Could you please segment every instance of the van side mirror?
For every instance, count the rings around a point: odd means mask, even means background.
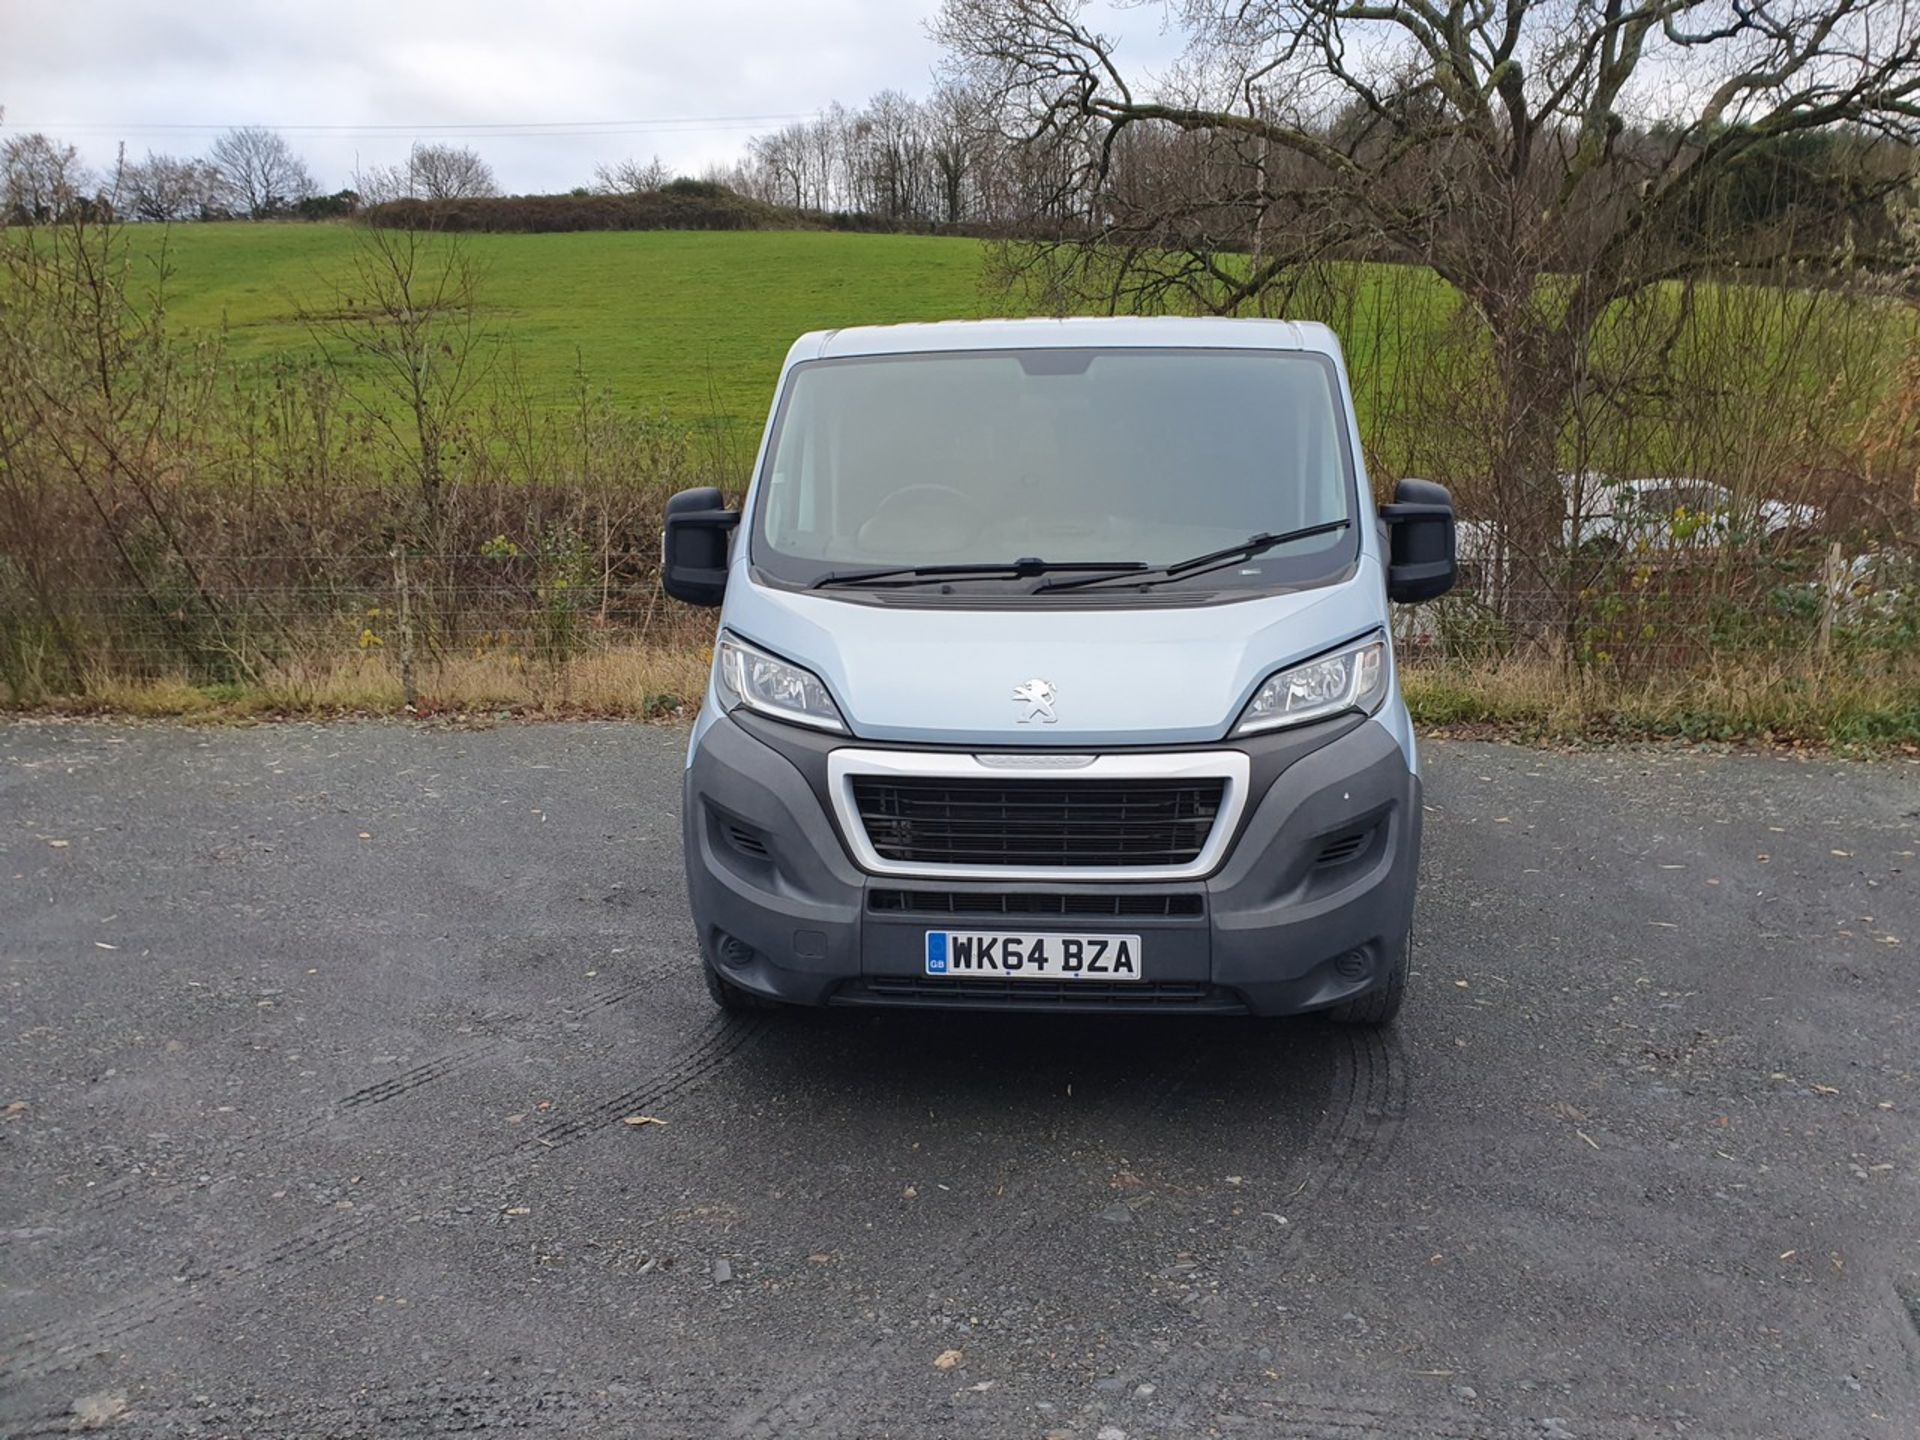
[[[730,534],[740,521],[740,512],[725,509],[722,492],[716,487],[702,487],[680,492],[667,500],[662,538],[662,585],[668,596],[696,605],[715,606],[721,605],[726,585]]]
[[[1380,507],[1379,514],[1387,529],[1389,544],[1387,583],[1389,599],[1399,603],[1415,603],[1440,597],[1453,587],[1457,574],[1455,518],[1449,492],[1437,483],[1416,479],[1403,479],[1396,486],[1393,502]]]

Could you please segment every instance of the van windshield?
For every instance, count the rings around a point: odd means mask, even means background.
[[[1312,354],[1243,350],[1041,349],[861,357],[796,364],[785,387],[757,497],[752,559],[766,575],[795,585],[829,583],[869,571],[928,569],[926,584],[965,593],[1037,589],[1034,567],[1008,574],[1019,559],[1082,571],[1161,567],[1261,537],[1308,529],[1316,532],[1175,582],[1209,590],[1295,586],[1329,579],[1358,553],[1352,517],[1354,474],[1331,361]]]

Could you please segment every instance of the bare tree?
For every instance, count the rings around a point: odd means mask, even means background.
[[[281,134],[261,127],[243,127],[227,131],[214,142],[209,157],[221,176],[227,202],[235,211],[255,220],[284,213],[299,201],[314,195],[317,188],[307,166]]]
[[[964,220],[974,207],[974,196],[980,178],[979,173],[988,163],[985,118],[976,97],[962,85],[942,85],[926,108],[929,137],[927,151],[937,178],[941,219],[952,225]]]
[[[749,140],[746,156],[731,177],[737,188],[766,202],[807,209],[851,210],[894,221],[960,220],[978,187],[972,182],[985,161],[984,135],[968,95],[951,86],[927,103],[894,91],[881,91],[859,110],[833,105],[819,116]]]
[[[78,200],[84,199],[95,184],[92,176],[80,162],[75,147],[52,139],[39,131],[9,137],[0,147],[0,209],[15,220],[44,222],[62,218]]]
[[[221,212],[222,176],[208,160],[148,153],[144,160],[125,165],[119,181],[123,203],[137,219],[153,222],[191,221],[213,218]]]
[[[370,166],[357,171],[353,177],[352,186],[362,204],[369,206],[415,197],[413,178],[409,169],[404,163],[387,166]]]
[[[98,526],[118,566],[118,578],[172,654],[229,678],[258,678],[254,659],[232,627],[217,586],[185,535],[177,491],[192,473],[206,397],[216,384],[210,349],[184,351],[168,339],[164,296],[168,274],[163,244],[152,273],[136,283],[126,229],[104,220],[97,199],[69,206],[48,228],[20,241],[0,243],[0,447],[0,515],[7,517],[0,548],[27,559],[27,582],[77,681],[80,633],[53,609],[49,588],[61,569],[56,536],[29,537],[32,510],[51,493],[73,493]]]
[[[370,225],[357,227],[351,271],[339,281],[327,305],[299,316],[334,367],[349,359],[375,392],[361,398],[369,418],[392,443],[415,484],[427,536],[437,540],[449,488],[448,451],[454,445],[474,391],[492,368],[496,345],[479,323],[477,298],[483,275],[462,238],[403,228]]]
[[[491,196],[498,193],[494,174],[485,160],[471,148],[440,144],[415,144],[410,151],[408,169],[412,179],[412,193],[425,200],[445,200]]]
[[[483,277],[462,236],[368,224],[355,228],[353,265],[324,309],[299,314],[333,369],[351,368],[366,378],[353,397],[390,448],[412,493],[394,517],[391,554],[401,606],[402,676],[410,692],[415,631],[410,596],[417,589],[438,595],[436,631],[441,641],[452,641],[460,626],[461,599],[447,552],[456,516],[463,457],[470,455],[473,399],[498,358],[498,339],[480,325],[478,299]],[[408,551],[424,547],[418,568],[409,569]]]
[[[807,123],[798,123],[749,141],[747,157],[741,168],[742,189],[767,203],[800,208],[830,208],[827,157],[838,149],[829,118]]]
[[[887,89],[874,96],[854,127],[850,157],[854,165],[855,208],[890,220],[917,219],[926,214],[927,149],[920,107],[900,92]]]
[[[1031,189],[1017,180],[1029,158],[1003,141],[990,108],[966,85],[948,83],[926,100],[915,100],[892,90],[878,93],[859,109],[833,104],[817,116],[750,139],[744,156],[729,178],[734,188],[768,203],[806,209],[854,211],[897,222],[1009,220],[1042,207],[1024,205]]]
[[[1454,290],[1485,334],[1497,413],[1492,449],[1493,490],[1534,593],[1557,589],[1565,500],[1556,471],[1569,404],[1593,375],[1595,328],[1611,307],[1664,281],[1744,262],[1831,251],[1836,224],[1807,225],[1811,211],[1833,222],[1868,218],[1897,175],[1873,142],[1920,135],[1920,8],[1904,0],[1576,0],[1476,5],[1356,0],[1182,0],[1169,9],[1187,44],[1182,62],[1158,82],[1130,71],[1079,0],[947,0],[937,24],[955,75],[991,101],[1010,144],[1052,163],[1055,214],[1084,206],[1086,233],[1027,253],[1024,263],[1062,294],[1095,295],[1115,309],[1176,302],[1233,314],[1284,290],[1307,262],[1326,257],[1391,259],[1427,266]],[[1823,147],[1823,183],[1789,205],[1733,203],[1746,179],[1806,143]]]
[[[597,193],[619,195],[641,194],[659,190],[672,179],[672,173],[657,156],[644,163],[631,157],[610,165],[603,164],[596,167],[593,190]]]
[[[414,144],[404,164],[371,167],[355,176],[356,193],[362,202],[370,205],[403,199],[439,201],[497,195],[498,189],[490,166],[471,148],[432,144]]]

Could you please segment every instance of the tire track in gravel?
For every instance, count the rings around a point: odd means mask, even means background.
[[[1496,1419],[1455,1411],[1438,1415],[1384,1402],[1285,1398],[1261,1403],[1256,1433],[1279,1440],[1541,1440],[1550,1433],[1576,1434],[1583,1440],[1646,1440],[1678,1434],[1671,1419],[1652,1421],[1639,1418],[1566,1418],[1564,1430],[1533,1419]],[[1686,1421],[1683,1433],[1691,1440],[1720,1440],[1715,1432],[1703,1430]],[[1177,1428],[1168,1429],[1157,1416],[1143,1428],[1167,1434],[1186,1434]]]
[[[1394,1146],[1406,1108],[1407,1084],[1404,1052],[1394,1032],[1343,1027],[1333,1030],[1338,1064],[1329,1091],[1332,1102],[1306,1139],[1300,1161],[1279,1184],[1289,1225],[1276,1240],[1263,1230],[1261,1248],[1271,1278],[1296,1263],[1304,1234],[1316,1216],[1335,1211],[1363,1180],[1384,1165]],[[1170,1351],[1160,1392],[1173,1403],[1155,1415],[1175,1434],[1204,1430],[1210,1421],[1204,1391],[1231,1362],[1248,1360],[1257,1347],[1243,1340],[1220,1348],[1187,1346]],[[1224,1253],[1266,1220],[1253,1206],[1248,1216],[1224,1235],[1215,1247]],[[1315,1423],[1336,1424],[1349,1412],[1356,1424],[1373,1424],[1363,1409],[1346,1410],[1335,1402],[1327,1402]],[[1451,1440],[1447,1429],[1407,1428],[1408,1417],[1396,1417],[1397,1434],[1412,1440]]]
[[[393,1440],[480,1433],[616,1434],[641,1440],[711,1434],[715,1419],[711,1406],[691,1396],[679,1401],[656,1387],[625,1378],[586,1388],[543,1384],[516,1385],[503,1379],[482,1379],[470,1384],[435,1382],[400,1389],[375,1382],[350,1397],[290,1401],[253,1395],[149,1406],[137,1400],[105,1428],[120,1436],[270,1437],[275,1440]],[[55,1440],[85,1428],[72,1409],[39,1411],[0,1431],[9,1440]]]
[[[1500,1432],[1470,1416],[1434,1416],[1376,1404],[1284,1399],[1261,1404],[1259,1418],[1265,1434],[1276,1434],[1269,1426],[1285,1424],[1287,1440],[1490,1440]]]
[[[459,1048],[429,1060],[397,1076],[368,1085],[335,1101],[329,1111],[323,1112],[316,1124],[344,1111],[388,1102],[426,1085],[463,1073],[511,1046],[508,1037],[496,1036]],[[638,969],[625,983],[591,992],[579,1005],[561,1009],[561,1016],[582,1017],[616,1005],[636,994],[670,965],[666,960]]]
[[[1306,1156],[1332,1156],[1331,1165],[1311,1167],[1285,1203],[1309,1215],[1344,1198],[1363,1179],[1384,1165],[1395,1148],[1406,1109],[1408,1088],[1404,1051],[1394,1033],[1352,1029],[1340,1033],[1344,1042],[1338,1082],[1345,1091],[1344,1101],[1332,1107],[1316,1126],[1307,1143]],[[1299,1241],[1300,1227],[1290,1226],[1280,1253],[1289,1260]]]
[[[442,1177],[438,1176],[350,1212],[332,1212],[286,1240],[210,1261],[87,1317],[30,1335],[0,1360],[0,1379],[22,1384],[79,1367],[96,1355],[112,1351],[141,1330],[199,1304],[209,1292],[261,1275],[290,1280],[355,1252],[396,1221],[414,1213]],[[1336,1198],[1379,1160],[1398,1118],[1399,1073],[1387,1041],[1358,1031],[1345,1037],[1329,1088],[1330,1104],[1301,1155],[1304,1164],[1325,1153],[1335,1157],[1332,1168],[1311,1170],[1287,1204],[1299,1213]],[[521,1162],[588,1137],[636,1110],[661,1106],[700,1084],[766,1028],[766,1017],[711,1020],[693,1044],[661,1064],[645,1081],[589,1103],[588,1109],[552,1123],[475,1163],[468,1172],[472,1189],[505,1178]],[[808,1376],[800,1388],[784,1392],[764,1411],[764,1428],[739,1432],[750,1435],[791,1433],[790,1402],[883,1374],[889,1359],[878,1346],[851,1369],[844,1363]],[[1016,1245],[1041,1222],[1042,1207],[1030,1207],[1010,1228],[980,1229],[951,1249],[923,1284],[944,1290],[966,1275],[984,1253]],[[1149,1114],[1174,1113],[1182,1093],[1206,1065],[1205,1051],[1195,1051],[1148,1104]],[[597,993],[586,1008],[604,1008],[643,986],[644,976]],[[343,1110],[340,1101],[288,1134],[289,1139],[311,1132]],[[454,1053],[487,1052],[505,1041],[489,1041]],[[1284,1242],[1290,1252],[1297,1229]]]
[[[752,1387],[742,1399],[746,1408],[734,1414],[724,1433],[730,1440],[782,1440],[786,1437],[842,1433],[816,1427],[836,1421],[845,1409],[841,1402],[852,1386],[887,1377],[899,1361],[889,1340],[874,1340],[856,1357],[836,1356],[830,1361],[810,1362],[786,1373],[793,1378],[769,1394],[765,1383]],[[945,1290],[974,1267],[978,1258],[989,1251],[1005,1248],[1034,1228],[1036,1207],[1029,1207],[1012,1226],[976,1228],[962,1244],[940,1251],[944,1263],[914,1281],[914,1289]],[[1207,1052],[1197,1048],[1187,1053],[1144,1106],[1144,1118],[1163,1119],[1175,1113],[1181,1097],[1206,1064]]]
[[[298,1142],[353,1111],[394,1101],[421,1089],[463,1075],[519,1043],[506,1036],[494,1036],[454,1048],[391,1077],[365,1085],[291,1123],[234,1139],[202,1156],[195,1156],[190,1169],[198,1173],[217,1173],[219,1181],[233,1178],[231,1171],[217,1162],[229,1162],[235,1150],[253,1151],[263,1145]],[[171,1183],[150,1174],[124,1174],[81,1193],[71,1204],[45,1210],[16,1228],[38,1227],[55,1220],[104,1214],[150,1193],[154,1185]],[[674,962],[662,959],[635,972],[626,982],[592,991],[577,1005],[560,1009],[561,1017],[581,1018],[624,1002],[672,968]],[[15,1242],[0,1233],[0,1250]]]
[[[756,1376],[717,1392],[623,1378],[603,1384],[519,1386],[495,1377],[401,1389],[377,1384],[347,1400],[283,1401],[251,1396],[224,1403],[135,1406],[113,1428],[122,1435],[276,1436],[288,1440],[417,1440],[479,1432],[566,1435],[601,1429],[647,1440],[723,1433],[738,1440],[848,1437],[912,1420],[888,1409],[903,1362],[897,1340],[875,1340],[856,1359],[842,1355],[808,1368],[803,1378]],[[1391,1036],[1341,1033],[1325,1109],[1283,1185],[1297,1183],[1287,1207],[1305,1218],[1341,1201],[1389,1155],[1406,1106],[1404,1058]],[[1261,1401],[1254,1416],[1259,1433],[1281,1440],[1536,1440],[1538,1421],[1489,1419],[1452,1409],[1437,1416],[1385,1402],[1324,1397]],[[587,1137],[636,1106],[661,1104],[696,1087],[762,1032],[766,1019],[715,1022],[681,1056],[671,1059],[646,1082],[599,1101],[590,1113],[553,1124],[482,1162],[489,1172],[506,1173],[515,1157]],[[981,1228],[920,1283],[944,1289],[988,1252],[1017,1245],[1041,1223],[1036,1205],[1010,1227]],[[370,1212],[286,1246],[301,1273],[332,1236],[334,1246],[318,1258],[347,1253],[371,1237]],[[1671,1421],[1582,1417],[1568,1423],[1589,1440],[1641,1440],[1671,1432]],[[1154,1407],[1135,1428],[1166,1434],[1198,1433],[1210,1420],[1191,1393],[1172,1411]],[[1147,1103],[1147,1114],[1172,1114],[1206,1063],[1205,1052],[1195,1052]],[[75,1430],[72,1410],[46,1410],[3,1432],[17,1440],[53,1440]],[[1213,1358],[1169,1375],[1160,1390],[1196,1388],[1221,1366]],[[88,1356],[58,1356],[0,1376],[31,1380],[76,1367]],[[121,1338],[194,1302],[126,1312]],[[215,1283],[288,1262],[265,1253],[207,1278]],[[1284,1262],[1297,1249],[1297,1227],[1277,1252]],[[1711,1433],[1688,1425],[1695,1440],[1715,1440]]]
[[[1389,1154],[1405,1107],[1405,1075],[1399,1044],[1388,1034],[1344,1029],[1336,1033],[1335,1066],[1328,1084],[1328,1106],[1281,1185],[1300,1184],[1287,1201],[1290,1210],[1304,1215],[1338,1202]],[[730,1440],[781,1440],[794,1435],[838,1433],[810,1428],[846,1409],[832,1400],[887,1380],[900,1361],[897,1342],[878,1341],[854,1359],[839,1355],[807,1366],[781,1390],[736,1416],[726,1433]],[[943,1262],[913,1284],[915,1289],[946,1290],[991,1251],[1020,1252],[1026,1237],[1044,1223],[1044,1206],[1027,1206],[1010,1226],[977,1228],[964,1242],[941,1252]],[[1209,1051],[1196,1047],[1147,1104],[1147,1114],[1162,1117],[1177,1114],[1183,1093],[1208,1065]],[[1413,1440],[1456,1440],[1446,1432],[1402,1428],[1393,1434]],[[1279,1264],[1290,1263],[1301,1227],[1294,1225],[1277,1251]],[[1180,1381],[1202,1382],[1212,1365],[1201,1365],[1177,1374]],[[1154,1427],[1175,1435],[1189,1432],[1161,1424],[1162,1411],[1156,1411]],[[1477,1440],[1477,1432],[1465,1431],[1456,1439]],[[1331,1165],[1315,1164],[1320,1156],[1332,1156]]]
[[[258,1277],[276,1284],[350,1255],[413,1213],[448,1179],[436,1173],[409,1187],[348,1212],[332,1212],[289,1238],[217,1259],[87,1316],[39,1334],[28,1334],[0,1360],[0,1382],[23,1384],[84,1366],[94,1356],[113,1351],[144,1328],[201,1304],[209,1292]],[[462,1178],[472,1190],[499,1183],[553,1148],[582,1139],[636,1108],[662,1106],[707,1081],[767,1029],[767,1017],[716,1017],[706,1022],[694,1043],[664,1061],[641,1083],[592,1102],[580,1118],[557,1122],[463,1168]]]
[[[503,1047],[498,1042],[484,1042],[430,1060],[392,1078],[371,1084],[335,1101],[329,1113],[338,1113],[387,1102],[429,1084],[464,1073]]]
[[[674,1440],[721,1434],[726,1418],[711,1394],[627,1377],[595,1383],[520,1385],[498,1378],[426,1384],[402,1389],[374,1383],[346,1399],[276,1400],[252,1395],[149,1407],[136,1400],[109,1428],[120,1436],[271,1437],[284,1440],[424,1440],[430,1437],[495,1432],[535,1435],[618,1434],[632,1440]],[[1539,1440],[1546,1430],[1541,1421],[1458,1415],[1435,1417],[1390,1404],[1281,1399],[1259,1405],[1252,1432],[1272,1440]],[[905,1429],[912,1421],[883,1407],[858,1422],[839,1413],[830,1391],[819,1389],[794,1395],[783,1437],[853,1437],[893,1428],[904,1434],[978,1432],[983,1422],[927,1432]],[[1679,1422],[1690,1440],[1726,1440],[1722,1435],[1676,1418],[1569,1416],[1564,1431],[1589,1440],[1645,1440],[1674,1435]],[[2,1431],[10,1440],[60,1440],[83,1428],[72,1409],[46,1409]],[[1149,1434],[1182,1434],[1151,1413],[1133,1428]]]
[[[1330,1155],[1331,1164],[1312,1166],[1284,1201],[1291,1222],[1277,1244],[1267,1244],[1262,1252],[1278,1270],[1292,1265],[1315,1216],[1336,1212],[1392,1155],[1407,1111],[1409,1086],[1405,1053],[1394,1031],[1346,1030],[1336,1085],[1347,1097],[1324,1115],[1307,1142],[1306,1156]],[[1478,1415],[1455,1401],[1440,1402],[1439,1412],[1413,1410],[1391,1401],[1324,1397],[1257,1402],[1262,1432],[1295,1440],[1535,1440],[1545,1432],[1539,1420],[1499,1421]],[[1247,1413],[1250,1396],[1216,1392],[1212,1407],[1201,1390],[1227,1370],[1258,1371],[1255,1343],[1241,1339],[1219,1349],[1175,1351],[1167,1359],[1186,1359],[1168,1370],[1158,1392],[1182,1391],[1171,1409],[1155,1408],[1144,1428],[1169,1434],[1210,1433],[1213,1408]],[[1681,1416],[1652,1421],[1641,1418],[1568,1417],[1569,1432],[1593,1440],[1644,1440],[1673,1433],[1674,1419],[1681,1419],[1693,1440],[1715,1440],[1715,1435]],[[1220,1242],[1225,1249],[1258,1226],[1249,1218]]]

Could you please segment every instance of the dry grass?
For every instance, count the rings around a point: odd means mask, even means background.
[[[531,718],[581,716],[662,718],[697,704],[705,685],[711,653],[702,646],[667,649],[610,648],[553,666],[505,652],[462,657],[419,667],[416,714],[510,713]],[[52,700],[46,708],[140,716],[215,720],[292,715],[397,714],[407,709],[400,674],[383,658],[357,653],[330,661],[307,660],[268,672],[257,685],[197,686],[178,676],[133,680],[107,675],[90,676],[84,694]]]
[[[1679,740],[1825,745],[1861,749],[1920,748],[1920,656],[1898,664],[1864,669],[1731,665],[1660,681],[1626,683],[1539,660],[1511,660],[1472,666],[1418,666],[1403,673],[1409,707],[1421,726],[1548,741]],[[508,714],[530,719],[580,717],[659,719],[690,713],[704,691],[711,650],[701,643],[664,647],[610,646],[554,666],[506,652],[456,658],[419,669],[417,715]],[[85,693],[41,708],[213,721],[265,717],[399,714],[407,709],[399,675],[385,656],[356,653],[329,661],[309,661],[274,671],[256,685],[199,687],[178,676],[134,681],[104,675],[91,678]]]
[[[1670,739],[1830,745],[1871,749],[1920,745],[1920,657],[1898,663],[1857,667],[1736,663],[1651,680],[1625,681],[1592,672],[1572,673],[1550,660],[1517,659],[1464,667],[1417,668],[1402,674],[1408,703],[1416,721],[1426,726],[1484,727],[1515,735],[1549,740]]]

